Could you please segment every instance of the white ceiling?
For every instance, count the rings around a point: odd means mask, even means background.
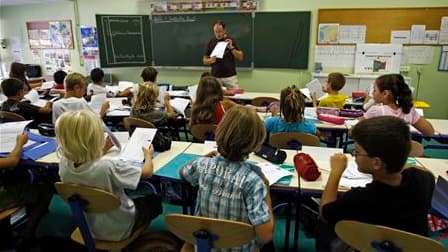
[[[66,0],[0,0],[0,6],[7,6],[20,5],[33,4],[48,3],[62,1],[68,1]]]

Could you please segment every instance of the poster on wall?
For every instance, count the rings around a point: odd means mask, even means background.
[[[65,49],[61,50],[60,48],[59,50],[47,49],[48,50],[44,50],[43,54],[44,60],[44,65],[46,70],[49,74],[53,74],[55,72],[59,70],[62,70],[66,72],[70,72],[71,70],[71,62],[70,51]]]
[[[355,59],[355,73],[399,73],[400,69],[400,65],[402,52],[402,44],[357,44],[356,48]]]
[[[27,31],[30,49],[45,49],[49,48],[58,49],[74,49],[73,40],[72,29],[70,20],[59,20],[57,21],[35,21],[26,23],[27,27]]]
[[[90,26],[81,26],[80,29],[81,36],[82,52],[83,55],[85,68],[88,73],[93,69],[99,67],[100,67],[99,56],[98,38],[97,35],[96,27]]]

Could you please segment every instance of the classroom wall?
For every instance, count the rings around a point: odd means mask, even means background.
[[[345,0],[336,1],[332,0],[308,1],[284,0],[260,0],[260,11],[287,11],[312,10],[312,21],[308,70],[274,69],[255,69],[251,71],[239,71],[240,86],[249,91],[277,92],[282,88],[288,85],[294,84],[302,86],[310,80],[314,62],[314,45],[316,41],[317,13],[318,8],[368,8],[391,7],[431,7],[448,6],[447,0],[403,0],[399,1],[379,0],[375,1]],[[28,45],[25,22],[29,21],[63,19],[71,19],[73,27],[75,27],[75,18],[74,3],[70,1],[61,1],[56,3],[5,7],[0,7],[0,38],[19,37],[22,43],[24,62],[33,63],[31,52]],[[441,47],[435,47],[433,62],[429,65],[411,66],[409,73],[403,73],[412,78],[412,85],[417,86],[417,69],[421,69],[421,74],[418,100],[425,100],[433,106],[425,112],[426,117],[448,119],[448,104],[444,101],[448,93],[448,72],[437,72],[437,67]],[[78,0],[79,18],[80,25],[95,25],[95,14],[148,14],[150,1],[138,0]],[[185,70],[159,69],[159,81],[167,82],[177,85],[181,85],[197,83],[202,70]],[[108,70],[121,80],[140,81],[140,67],[128,67],[124,68],[112,68]],[[73,70],[85,73],[76,47],[71,53]],[[7,61],[11,58],[10,51],[0,49],[0,60]],[[325,72],[334,71],[341,71],[345,73],[351,73],[349,69],[324,69]],[[209,36],[213,36],[211,29]]]

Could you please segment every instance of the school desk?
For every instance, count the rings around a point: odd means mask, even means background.
[[[442,135],[445,135],[448,139],[448,120],[444,119],[427,119],[433,126],[436,132]]]
[[[448,159],[444,159],[424,158],[416,158],[418,164],[422,166],[428,170],[432,172],[436,179],[437,179],[438,176],[442,176],[444,178],[448,180]]]

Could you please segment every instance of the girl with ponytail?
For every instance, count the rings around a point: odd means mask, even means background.
[[[377,78],[374,83],[373,98],[375,101],[376,105],[372,106],[364,115],[365,116],[359,119],[367,118],[366,119],[379,116],[389,115],[401,118],[409,124],[413,126],[423,134],[431,137],[434,133],[434,128],[426,119],[419,115],[413,106],[412,97],[412,93],[409,87],[405,82],[404,78],[399,74],[386,74],[388,75],[383,75]]]
[[[293,85],[282,90],[280,97],[280,115],[267,118],[265,121],[265,125],[267,132],[271,134],[281,132],[301,132],[305,133],[316,134],[316,128],[314,124],[310,121],[304,118],[305,101],[300,91],[297,87]]]

